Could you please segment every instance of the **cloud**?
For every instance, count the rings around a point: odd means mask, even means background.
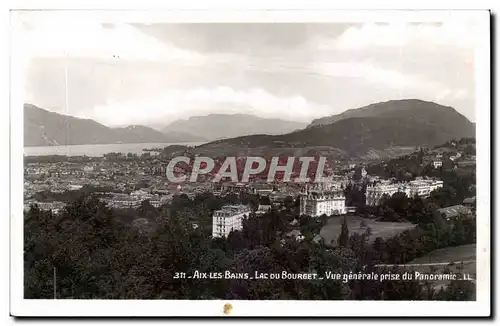
[[[134,25],[145,33],[165,42],[171,42],[179,47],[205,53],[234,53],[252,55],[267,54],[285,51],[289,52],[298,49],[302,52],[312,36],[320,34],[326,37],[338,36],[349,25],[340,23],[214,23],[192,23],[180,24],[136,24]]]
[[[460,89],[456,90],[445,89],[435,97],[437,101],[450,100],[461,100],[465,99],[470,95],[468,91],[464,89]]]
[[[345,50],[360,50],[375,46],[382,47],[403,47],[415,42],[424,42],[421,44],[434,45],[453,46],[466,48],[474,46],[477,33],[474,26],[463,22],[451,21],[438,24],[422,23],[418,24],[402,23],[396,23],[382,24],[372,23],[349,27],[336,39],[332,42],[324,42],[319,45],[320,50],[330,49]]]
[[[478,32],[476,25],[466,20],[450,19],[442,22],[430,23],[371,23],[349,26],[338,37],[328,38],[318,35],[314,40],[317,51],[317,70],[328,74],[341,75],[366,81],[372,84],[390,88],[395,95],[403,96],[410,93],[414,96],[454,107],[470,118],[474,120],[474,76],[473,61]],[[329,63],[330,58],[336,58],[337,62]]]
[[[170,90],[159,96],[148,99],[131,102],[110,102],[105,105],[97,106],[91,115],[107,125],[120,125],[129,124],[132,120],[136,123],[152,124],[156,121],[171,121],[193,115],[201,115],[213,113],[224,113],[228,114],[241,113],[253,114],[258,116],[270,118],[283,118],[289,120],[302,121],[307,122],[313,117],[328,115],[331,111],[331,107],[312,102],[299,95],[288,97],[278,97],[262,89],[256,88],[241,90],[236,90],[228,86],[222,86],[213,88],[200,88],[184,90]]]
[[[283,117],[287,119],[304,121],[376,102],[400,98],[422,98],[454,107],[474,120],[474,38],[476,30],[465,22],[449,22],[429,24],[169,24],[133,25],[107,22],[89,15],[46,12],[24,16],[25,26],[24,43],[31,59],[27,72],[27,101],[58,112],[91,118],[106,124],[167,123],[173,119],[212,113],[250,113],[266,117]],[[66,91],[69,95],[69,109],[65,104]]]
[[[368,62],[321,62],[314,65],[314,68],[316,72],[321,74],[338,77],[357,78],[365,80],[371,83],[386,84],[384,85],[396,88],[405,88],[415,86],[420,84],[418,79],[415,77],[410,75],[406,75],[394,70],[379,68]]]
[[[29,58],[60,58],[64,57],[75,58],[107,59],[141,61],[151,61],[174,62],[178,64],[200,65],[204,63],[206,58],[201,54],[191,51],[179,49],[166,42],[161,42],[153,37],[143,33],[131,25],[122,23],[117,24],[101,23],[90,16],[77,14],[65,15],[54,13],[50,15],[42,15],[30,12],[27,16],[22,16],[26,22],[22,37],[24,49]]]

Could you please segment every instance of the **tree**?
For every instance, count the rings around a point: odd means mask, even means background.
[[[404,263],[437,248],[464,242],[472,244],[475,240],[475,219],[462,217],[455,224],[432,214],[436,209],[423,199],[408,202],[408,209],[422,225],[386,240],[377,237],[372,245],[367,241],[370,231],[367,226],[365,233],[349,235],[347,219],[343,220],[337,248],[326,249],[309,241],[291,241],[281,242],[283,234],[289,231],[289,223],[295,216],[289,212],[272,210],[260,217],[251,214],[243,223],[243,230],[231,232],[227,238],[211,239],[212,212],[227,202],[210,194],[197,195],[193,201],[186,196],[176,196],[171,204],[161,207],[156,218],[148,218],[148,232],[142,232],[130,222],[142,213],[150,214],[155,209],[145,201],[138,209],[117,210],[108,208],[97,196],[84,194],[67,206],[63,212],[56,214],[41,210],[35,205],[25,213],[24,244],[24,298],[53,299],[53,270],[57,272],[57,299],[272,299],[336,300],[348,299],[395,300],[408,299],[467,300],[474,292],[474,284],[452,283],[437,294],[428,290],[429,284],[421,286],[414,282],[381,282],[366,281],[345,283],[341,281],[262,279],[184,279],[174,277],[177,272],[185,272],[188,276],[197,271],[206,273],[228,271],[253,275],[257,271],[264,273],[316,273],[323,276],[327,272],[345,274],[372,271],[375,263]],[[304,216],[300,218],[300,228],[303,234],[317,234],[327,217],[317,219]],[[199,227],[194,229],[191,223],[197,223]]]
[[[350,182],[343,191],[346,198],[346,206],[354,206],[359,208],[362,209],[365,207],[366,203],[366,188],[367,184],[365,182],[361,185],[352,185]]]
[[[149,200],[146,200],[142,201],[140,206],[137,210],[139,214],[140,217],[143,217],[148,219],[149,220],[154,220],[160,214],[157,208],[152,205]]]
[[[338,243],[340,247],[347,247],[349,242],[349,233],[347,221],[345,217],[344,217],[341,228],[341,234],[340,232]]]
[[[352,178],[355,181],[357,181],[361,180],[362,176],[362,168],[360,167],[356,167],[353,175]]]
[[[467,155],[476,155],[476,149],[474,145],[467,145],[465,149],[464,148],[464,153]]]
[[[409,200],[405,193],[399,192],[394,193],[391,197],[385,204],[386,205],[392,209],[399,215],[405,214],[408,209],[409,204]]]
[[[436,295],[436,300],[453,301],[471,301],[475,300],[476,287],[474,283],[470,281],[458,280],[452,280],[446,287],[441,289]]]
[[[292,208],[294,204],[294,198],[291,196],[286,196],[284,200],[284,206],[288,208]]]

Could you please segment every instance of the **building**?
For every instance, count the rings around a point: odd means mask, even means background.
[[[226,205],[228,206],[223,206],[221,210],[215,211],[213,215],[213,220],[212,237],[227,237],[231,231],[240,230],[242,229],[243,225],[242,223],[243,219],[247,218],[251,212],[250,207],[243,205]]]
[[[461,205],[455,205],[453,206],[446,207],[444,208],[438,209],[438,211],[446,220],[450,220],[455,218],[459,216],[465,216],[470,218],[473,214],[471,209],[468,207]]]
[[[442,160],[437,160],[433,161],[433,167],[436,169],[442,167]]]
[[[347,186],[349,182],[349,178],[342,176],[332,176],[326,177],[320,181],[305,185],[302,191],[303,193],[312,192],[338,191],[340,191]]]
[[[156,196],[149,199],[150,204],[155,207],[158,208],[161,206],[170,202],[169,197],[170,196],[164,196],[158,197],[160,196]]]
[[[329,216],[332,215],[338,215],[346,213],[345,203],[346,199],[342,191],[331,191],[311,190],[306,187],[306,191],[300,195],[300,214],[315,217],[325,214]]]
[[[429,196],[431,192],[438,189],[443,187],[443,181],[435,180],[424,179],[422,180],[415,180],[405,184],[405,192],[408,197],[412,197],[419,196],[425,198]]]
[[[474,207],[476,204],[476,196],[472,196],[474,197],[467,198],[463,200],[463,205],[469,207]]]
[[[345,207],[346,213],[356,213],[357,208],[354,206],[347,206]]]
[[[305,238],[301,233],[299,230],[293,230],[285,235],[287,236],[285,237],[291,238],[298,242],[303,241]]]
[[[443,187],[443,182],[439,180],[425,179],[418,179],[420,180],[415,180],[405,183],[382,183],[367,187],[366,192],[366,205],[373,206],[380,204],[381,199],[386,195],[390,197],[398,192],[404,193],[409,197],[419,196],[425,198],[429,196],[432,191]]]
[[[68,190],[72,191],[79,190],[83,188],[83,185],[73,184],[69,184],[68,186]]]
[[[385,183],[380,183],[373,186],[367,186],[366,191],[366,206],[375,206],[380,204],[381,200],[385,195],[389,196],[389,197],[398,192],[404,192],[404,184],[400,183],[391,183],[393,184]]]
[[[259,201],[259,205],[257,210],[255,214],[260,215],[264,214],[272,209],[272,205],[271,201],[269,197],[262,197]]]
[[[134,191],[130,193],[130,196],[138,198],[142,198],[150,196],[148,192],[143,190],[144,189],[139,189],[141,190]]]
[[[106,203],[108,207],[117,208],[136,208],[140,206],[142,202],[141,200],[133,196],[127,195],[128,194],[116,193],[110,193],[108,198],[104,198],[104,202]]]
[[[462,161],[456,162],[456,165],[461,168],[472,167],[474,167],[476,165],[476,161],[474,160],[464,160]]]
[[[312,240],[313,243],[317,244],[321,244],[323,240],[323,239],[319,234],[315,236]]]
[[[58,214],[59,213],[63,210],[66,205],[64,202],[54,201],[52,202],[26,202],[24,206],[24,211],[29,211],[31,207],[32,204],[37,205],[40,210],[45,211],[50,211],[54,214]]]
[[[346,188],[350,181],[348,177],[346,176],[332,175],[328,177],[324,177],[323,181],[316,183],[319,187],[322,187],[322,190],[334,190],[334,189],[338,190]]]
[[[128,199],[112,199],[110,200],[105,200],[105,203],[106,201],[108,207],[117,208],[139,208],[142,202],[140,200]]]

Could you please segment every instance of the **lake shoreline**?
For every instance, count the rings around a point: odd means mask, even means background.
[[[104,154],[113,153],[111,152],[129,154],[127,153],[137,154],[150,153],[150,151],[146,151],[146,149],[158,148],[159,149],[172,145],[191,146],[199,146],[205,142],[184,142],[182,143],[129,143],[107,144],[96,144],[74,145],[42,146],[25,146],[23,151],[24,157],[31,156],[65,155],[68,156],[81,156],[102,157]]]

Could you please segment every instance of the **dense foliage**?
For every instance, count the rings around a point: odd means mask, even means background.
[[[303,280],[281,279],[232,279],[224,278],[198,279],[182,277],[196,273],[246,273],[253,278],[255,271],[262,273],[317,273],[322,275],[327,271],[343,274],[367,272],[378,262],[403,262],[443,245],[452,245],[473,241],[472,236],[466,232],[456,232],[443,227],[437,227],[435,222],[422,230],[409,232],[388,240],[377,239],[372,243],[367,240],[371,234],[350,234],[346,224],[341,247],[328,248],[311,240],[325,222],[326,218],[314,219],[306,216],[300,217],[297,226],[306,237],[302,243],[285,235],[291,230],[290,223],[297,216],[293,212],[297,205],[291,199],[284,210],[274,210],[262,216],[251,215],[244,222],[243,230],[231,233],[227,239],[211,239],[211,212],[224,204],[243,202],[255,206],[258,199],[251,195],[243,199],[236,196],[216,197],[206,192],[190,200],[187,196],[176,196],[171,204],[156,208],[145,202],[138,209],[120,210],[107,208],[96,196],[87,194],[75,200],[61,213],[56,215],[41,210],[35,205],[25,215],[25,298],[54,298],[54,280],[57,298],[102,299],[291,299],[326,300],[360,299],[387,300],[425,299],[466,300],[472,290],[463,291],[452,287],[434,293],[418,282],[398,281],[377,282],[362,280]]]

